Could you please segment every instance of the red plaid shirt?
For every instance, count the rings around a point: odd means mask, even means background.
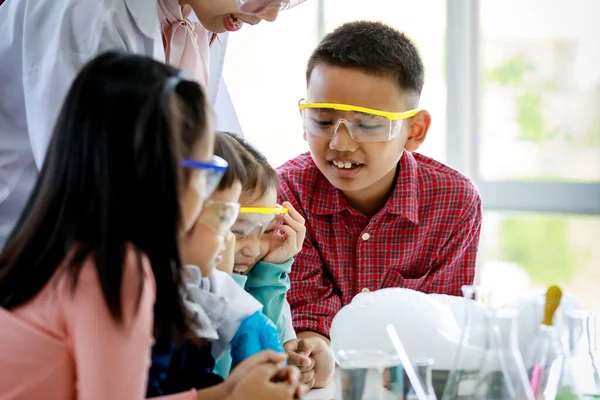
[[[332,319],[342,306],[350,303],[353,297],[364,289],[372,291],[388,287],[402,287],[421,291],[460,295],[461,286],[473,283],[482,216],[480,197],[472,182],[457,171],[420,154],[405,152],[399,163],[400,171],[392,195],[382,210],[370,219],[349,205],[339,190],[332,186],[317,168],[308,152],[282,165],[278,170],[281,183],[280,201],[289,201],[306,219],[307,234],[302,251],[297,255],[290,274],[291,286],[288,297],[292,310],[294,327],[298,331],[313,331],[328,336]]]

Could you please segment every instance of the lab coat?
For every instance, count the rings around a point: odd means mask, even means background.
[[[43,162],[56,118],[70,86],[79,70],[90,60],[101,52],[117,49],[148,56],[164,63],[165,56],[157,13],[157,2],[150,0],[5,0],[0,9],[0,249],[3,245],[27,201]],[[207,92],[217,112],[217,128],[242,133],[222,76],[227,39],[227,34],[219,36],[211,48],[210,73]]]

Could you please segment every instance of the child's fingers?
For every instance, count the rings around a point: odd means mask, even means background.
[[[299,382],[293,383],[294,384],[279,382],[281,383],[271,383],[271,388],[269,391],[269,398],[293,398],[298,391],[298,388],[301,386]]]
[[[285,225],[281,225],[279,229],[282,236],[285,236],[287,241],[291,241],[295,242],[296,236],[296,232],[292,227]]]
[[[293,221],[288,215],[288,219],[285,220],[286,223],[293,228],[295,232],[295,236],[294,237],[295,241],[294,243],[298,250],[302,248],[304,241],[306,233],[306,229],[304,225],[296,221]],[[282,225],[282,227],[284,226],[286,225]]]
[[[295,232],[297,233],[296,240],[296,244],[299,250],[300,249],[301,249],[303,245],[305,239],[306,233],[306,229],[303,225],[302,228]]]
[[[297,389],[296,394],[296,398],[301,398],[308,393],[309,389],[310,389],[308,385],[304,384],[301,384]]]
[[[300,339],[297,346],[296,352],[300,354],[302,354],[308,357],[311,356],[314,350],[314,341],[313,341],[309,339]]]
[[[225,242],[227,246],[235,246],[236,238],[234,234],[230,231],[226,234],[225,238]]]
[[[293,257],[298,250],[298,244],[297,232],[290,227],[285,225],[283,225],[279,228],[284,238],[284,242],[281,244],[287,246],[294,251],[294,254],[291,254],[290,257]]]
[[[273,377],[277,374],[281,367],[275,364],[264,363],[258,365],[252,369],[248,376],[252,376],[252,380],[263,382],[267,382],[271,381]]]
[[[298,383],[300,378],[301,372],[297,367],[293,366],[282,367],[271,379],[274,382],[287,382],[291,384]]]
[[[311,361],[309,357],[295,352],[288,352],[289,360],[288,360],[291,365],[294,365],[301,369],[301,370],[310,367],[311,363]]]
[[[290,215],[294,220],[299,222],[303,225],[305,224],[305,220],[302,216],[290,203],[286,201],[286,202],[283,203],[283,206],[288,209],[288,214],[286,215]]]
[[[291,227],[297,232],[305,229],[304,223],[302,223],[293,219],[290,215],[284,215],[284,220],[285,224]]]
[[[314,381],[315,377],[315,373],[314,369],[310,369],[310,370],[303,372],[302,373],[300,378],[300,382],[303,384],[310,384],[311,381]]]
[[[244,361],[248,366],[255,366],[264,363],[273,363],[278,364],[286,360],[288,356],[284,353],[276,352],[272,350],[265,350],[249,358]]]

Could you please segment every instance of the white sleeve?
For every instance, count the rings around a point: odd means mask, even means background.
[[[26,116],[30,142],[37,167],[41,169],[43,162],[56,121],[58,115],[71,85],[77,73],[87,61],[87,57],[73,54],[65,55],[59,54],[59,58],[51,62],[42,63],[40,67],[27,73],[23,79],[23,85]]]
[[[209,279],[210,292],[224,296],[229,300],[229,305],[225,321],[217,330],[219,337],[217,341],[213,342],[212,349],[213,358],[218,359],[229,346],[230,341],[232,340],[244,319],[258,311],[262,311],[263,305],[238,285],[230,275],[221,271],[216,270],[208,277],[203,280]]]
[[[84,65],[103,51],[112,50],[124,50],[136,52],[141,36],[123,2],[101,1],[84,1],[82,2],[64,2],[69,6],[67,10],[62,10],[59,4],[53,6],[51,2],[42,2],[36,11],[31,11],[25,22],[26,28],[32,34],[25,38],[23,44],[25,51],[23,62],[23,83],[25,110],[30,142],[37,167],[41,168],[60,109],[75,78]],[[38,27],[32,26],[37,21],[42,21]]]
[[[211,46],[210,73],[208,85],[208,91],[210,100],[214,107],[217,118],[217,130],[230,132],[243,135],[242,129],[240,124],[229,92],[223,75],[223,70],[225,62],[226,52],[229,37],[228,33],[218,34],[218,37]]]
[[[291,308],[286,298],[283,304],[282,313],[285,323],[286,335],[285,333],[284,343],[290,340],[296,339],[297,337],[295,331],[293,327],[292,322]]]

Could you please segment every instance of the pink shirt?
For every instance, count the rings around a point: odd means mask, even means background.
[[[183,70],[188,79],[196,80],[204,87],[208,85],[209,75],[209,62],[210,56],[209,33],[199,22],[189,19],[193,14],[191,6],[187,5],[181,6],[178,0],[158,0],[158,15],[161,28],[166,62]]]
[[[113,320],[105,303],[98,280],[93,260],[89,259],[84,262],[77,286],[73,293],[70,278],[58,271],[36,297],[26,304],[10,311],[0,308],[0,399],[66,399],[93,400],[144,399],[150,362],[150,350],[153,343],[153,310],[155,299],[155,286],[154,277],[148,260],[144,256],[142,272],[138,268],[135,254],[131,249],[127,255],[126,263],[123,274],[122,293],[123,326],[119,326]],[[196,400],[196,391],[192,391],[159,398],[165,400]],[[142,293],[137,312],[134,310],[141,278]]]

